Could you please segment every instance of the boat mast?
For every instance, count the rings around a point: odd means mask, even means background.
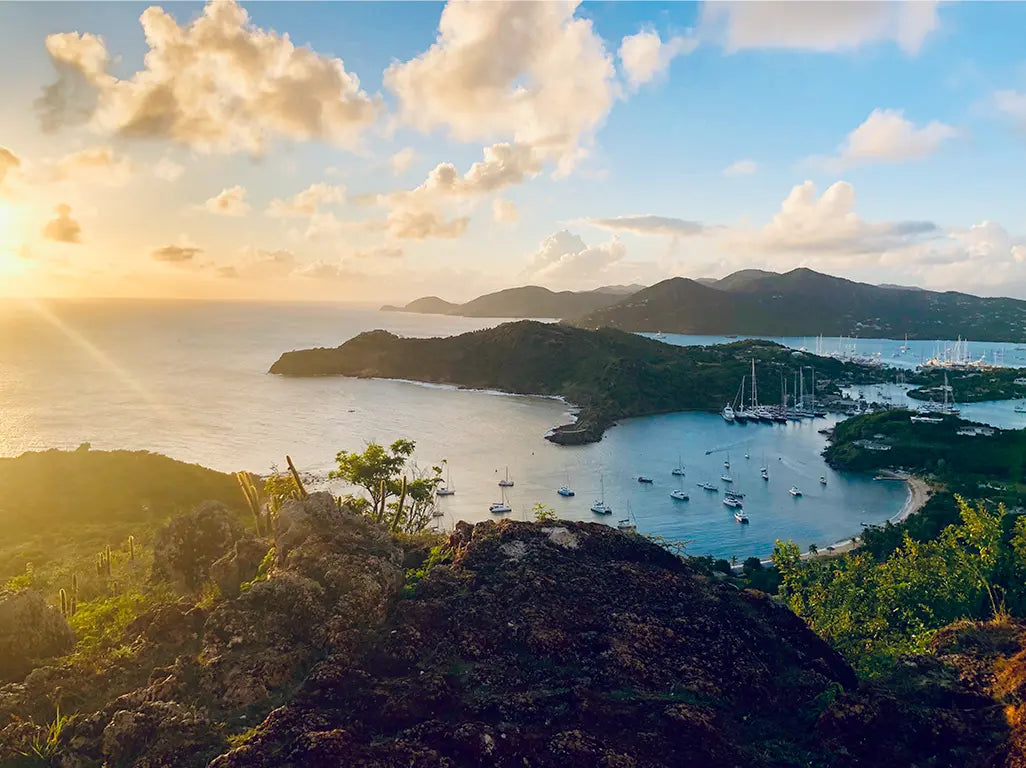
[[[755,368],[755,361],[752,357],[751,382],[751,408],[755,409],[758,403],[757,396],[757,388]]]

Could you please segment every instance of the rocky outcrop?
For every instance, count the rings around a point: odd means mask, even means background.
[[[330,658],[317,667],[294,702],[271,715],[250,742],[214,762],[217,768],[323,765],[568,765],[651,766],[766,765],[770,743],[788,739],[796,755],[813,754],[809,732],[825,691],[855,685],[854,675],[842,659],[789,612],[767,598],[708,581],[658,546],[598,524],[563,523],[544,526],[508,522],[459,527],[453,538],[454,563],[434,568],[419,586],[415,599],[401,601],[377,642],[357,658]]]
[[[68,667],[38,668],[21,684],[0,688],[0,761],[43,729],[9,715],[41,719],[58,699],[77,715],[60,736],[60,766],[295,768],[310,766],[476,766],[562,768],[566,766],[824,768],[1026,768],[1026,628],[1012,622],[956,625],[937,634],[931,653],[901,663],[888,678],[859,683],[845,661],[779,602],[762,593],[740,590],[640,537],[597,524],[571,522],[458,524],[448,543],[449,559],[428,569],[420,540],[406,554],[383,528],[347,509],[326,493],[287,503],[275,521],[275,563],[233,597],[204,610],[184,603],[159,607],[133,623],[126,633],[127,661],[74,681]],[[399,600],[405,564],[421,569]],[[41,700],[43,716],[30,711]]]
[[[154,546],[154,557],[152,571],[154,581],[170,581],[186,592],[194,592],[209,578],[212,565],[234,549],[236,543],[244,534],[236,516],[219,503],[203,503],[190,513],[175,517],[157,531]]]
[[[0,590],[0,682],[22,680],[38,662],[67,652],[74,644],[74,635],[67,622],[60,612],[49,606],[38,591],[29,589],[15,592]]]

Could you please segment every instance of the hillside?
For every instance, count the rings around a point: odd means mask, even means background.
[[[559,319],[583,315],[615,303],[642,286],[609,286],[590,291],[575,292],[569,291],[554,292],[540,286],[524,286],[504,290],[484,295],[463,304],[454,304],[435,297],[427,297],[415,300],[401,308],[386,305],[383,310],[475,317],[526,318],[554,318]]]
[[[981,341],[1006,341],[1018,343],[1026,340],[1026,301],[1004,298],[982,298],[959,293],[876,286],[821,274],[804,268],[781,274],[747,269],[712,283],[673,277],[638,292],[613,305],[573,319],[574,324],[588,328],[607,326],[629,331],[774,336],[854,335],[872,338],[898,338],[939,339],[970,338]]]
[[[939,633],[932,652],[904,662],[889,679],[860,682],[844,659],[775,599],[719,580],[696,561],[682,560],[642,537],[599,524],[563,521],[459,523],[448,541],[440,537],[427,564],[422,550],[323,493],[284,504],[269,540],[253,540],[237,530],[203,547],[203,558],[236,558],[240,569],[211,595],[187,594],[152,604],[111,632],[107,655],[38,661],[23,682],[0,688],[0,764],[202,768],[299,768],[303,766],[427,766],[705,768],[709,766],[856,768],[1021,766],[1023,628],[1009,620],[998,626],[963,623]],[[53,735],[48,762],[22,761],[17,755],[47,733],[59,699],[62,713],[76,713]],[[260,567],[237,557],[244,548],[272,547]],[[0,608],[33,595],[0,593]],[[17,628],[24,634],[40,630],[36,619]],[[195,514],[174,524],[201,525]]]
[[[781,372],[790,377],[799,365],[816,367],[819,394],[835,391],[837,381],[869,381],[885,374],[862,366],[791,350],[769,342],[746,342],[710,347],[677,347],[613,329],[591,331],[560,324],[521,321],[448,338],[401,338],[381,330],[360,334],[339,347],[285,352],[271,368],[270,373],[301,376],[334,375],[407,379],[479,389],[495,389],[512,393],[562,396],[582,408],[578,424],[562,428],[549,437],[557,442],[587,442],[600,439],[603,430],[619,418],[690,409],[717,410],[733,399],[754,358],[757,362],[763,402],[779,402]]]

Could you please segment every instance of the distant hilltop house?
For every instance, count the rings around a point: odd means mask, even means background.
[[[1013,380],[1013,384],[1019,386],[1026,386],[1026,377],[1019,377]]]
[[[957,435],[964,436],[993,436],[996,430],[994,428],[986,426],[966,426],[958,428]]]

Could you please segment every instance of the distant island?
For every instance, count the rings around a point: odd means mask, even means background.
[[[463,304],[455,304],[433,296],[420,298],[402,306],[384,305],[381,310],[472,317],[523,318],[546,318],[563,319],[581,316],[612,305],[643,288],[640,284],[624,286],[608,286],[589,291],[567,291],[555,292],[539,286],[526,286],[508,289],[484,295]]]
[[[493,389],[511,393],[561,396],[581,408],[576,422],[556,429],[546,437],[561,444],[595,442],[619,418],[686,410],[718,410],[733,400],[755,359],[762,403],[780,403],[782,379],[791,382],[799,367],[812,367],[816,370],[817,398],[836,394],[839,383],[876,382],[888,375],[882,370],[793,350],[767,341],[744,341],[709,347],[678,347],[613,329],[588,330],[561,324],[521,321],[447,338],[405,338],[380,330],[360,334],[336,348],[322,348],[286,352],[271,366],[270,373],[295,376],[335,375],[405,379],[477,389]]]
[[[765,336],[856,336],[866,338],[956,339],[960,337],[981,341],[1003,341],[1015,343],[1026,342],[1026,301],[1008,298],[983,298],[957,292],[937,292],[911,287],[865,284],[801,268],[782,274],[760,270],[742,270],[719,280],[672,278],[648,287],[634,286],[611,286],[593,291],[556,293],[536,286],[515,288],[486,295],[465,304],[454,304],[433,296],[415,300],[403,307],[386,306],[381,309],[477,317],[558,318],[586,328],[612,327],[631,332]]]

